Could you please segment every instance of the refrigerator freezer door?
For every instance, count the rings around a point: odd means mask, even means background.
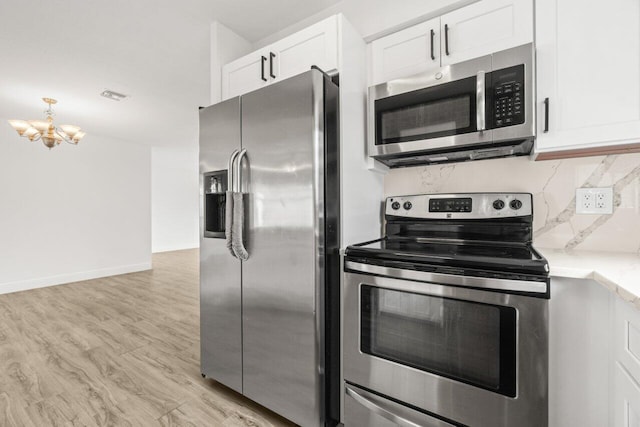
[[[200,305],[201,327],[201,369],[203,374],[237,391],[242,393],[242,327],[241,294],[241,262],[230,254],[225,244],[225,239],[204,237],[204,210],[205,192],[203,174],[226,170],[232,152],[241,147],[240,106],[240,98],[236,97],[201,110],[200,115],[200,175],[201,179],[200,234]]]
[[[303,426],[317,426],[322,424],[323,391],[322,380],[324,350],[323,317],[321,285],[324,279],[324,153],[323,74],[313,70],[243,96],[242,104],[243,146],[247,151],[249,173],[245,181],[246,189],[249,194],[246,210],[248,214],[247,247],[251,257],[243,263],[243,305],[244,395]]]

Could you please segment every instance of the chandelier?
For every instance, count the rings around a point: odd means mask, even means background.
[[[47,98],[41,98],[49,106],[44,112],[47,116],[45,120],[8,120],[9,124],[17,131],[20,136],[26,137],[31,141],[36,141],[40,140],[50,149],[61,143],[63,140],[68,143],[76,145],[85,136],[85,132],[82,131],[80,127],[72,125],[65,125],[55,126],[53,122],[54,112],[51,105],[58,103],[55,99]]]

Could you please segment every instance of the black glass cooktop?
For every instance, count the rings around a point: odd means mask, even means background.
[[[547,276],[548,272],[547,261],[528,244],[504,244],[489,242],[466,242],[444,241],[393,237],[395,238],[386,238],[347,247],[346,255],[350,258],[359,258],[368,262],[379,260],[395,261],[401,263],[403,268],[411,264],[417,269],[422,265],[428,265],[465,268],[522,273]]]

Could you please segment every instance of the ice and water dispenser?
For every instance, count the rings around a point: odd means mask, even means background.
[[[227,182],[227,170],[210,172],[203,174],[204,194],[204,237],[221,238],[225,238],[225,215]]]

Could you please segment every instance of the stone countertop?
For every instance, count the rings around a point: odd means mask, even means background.
[[[640,311],[640,253],[631,253],[588,251],[536,248],[549,262],[551,277],[590,279],[595,280],[615,294],[619,295],[622,299],[631,303]]]

